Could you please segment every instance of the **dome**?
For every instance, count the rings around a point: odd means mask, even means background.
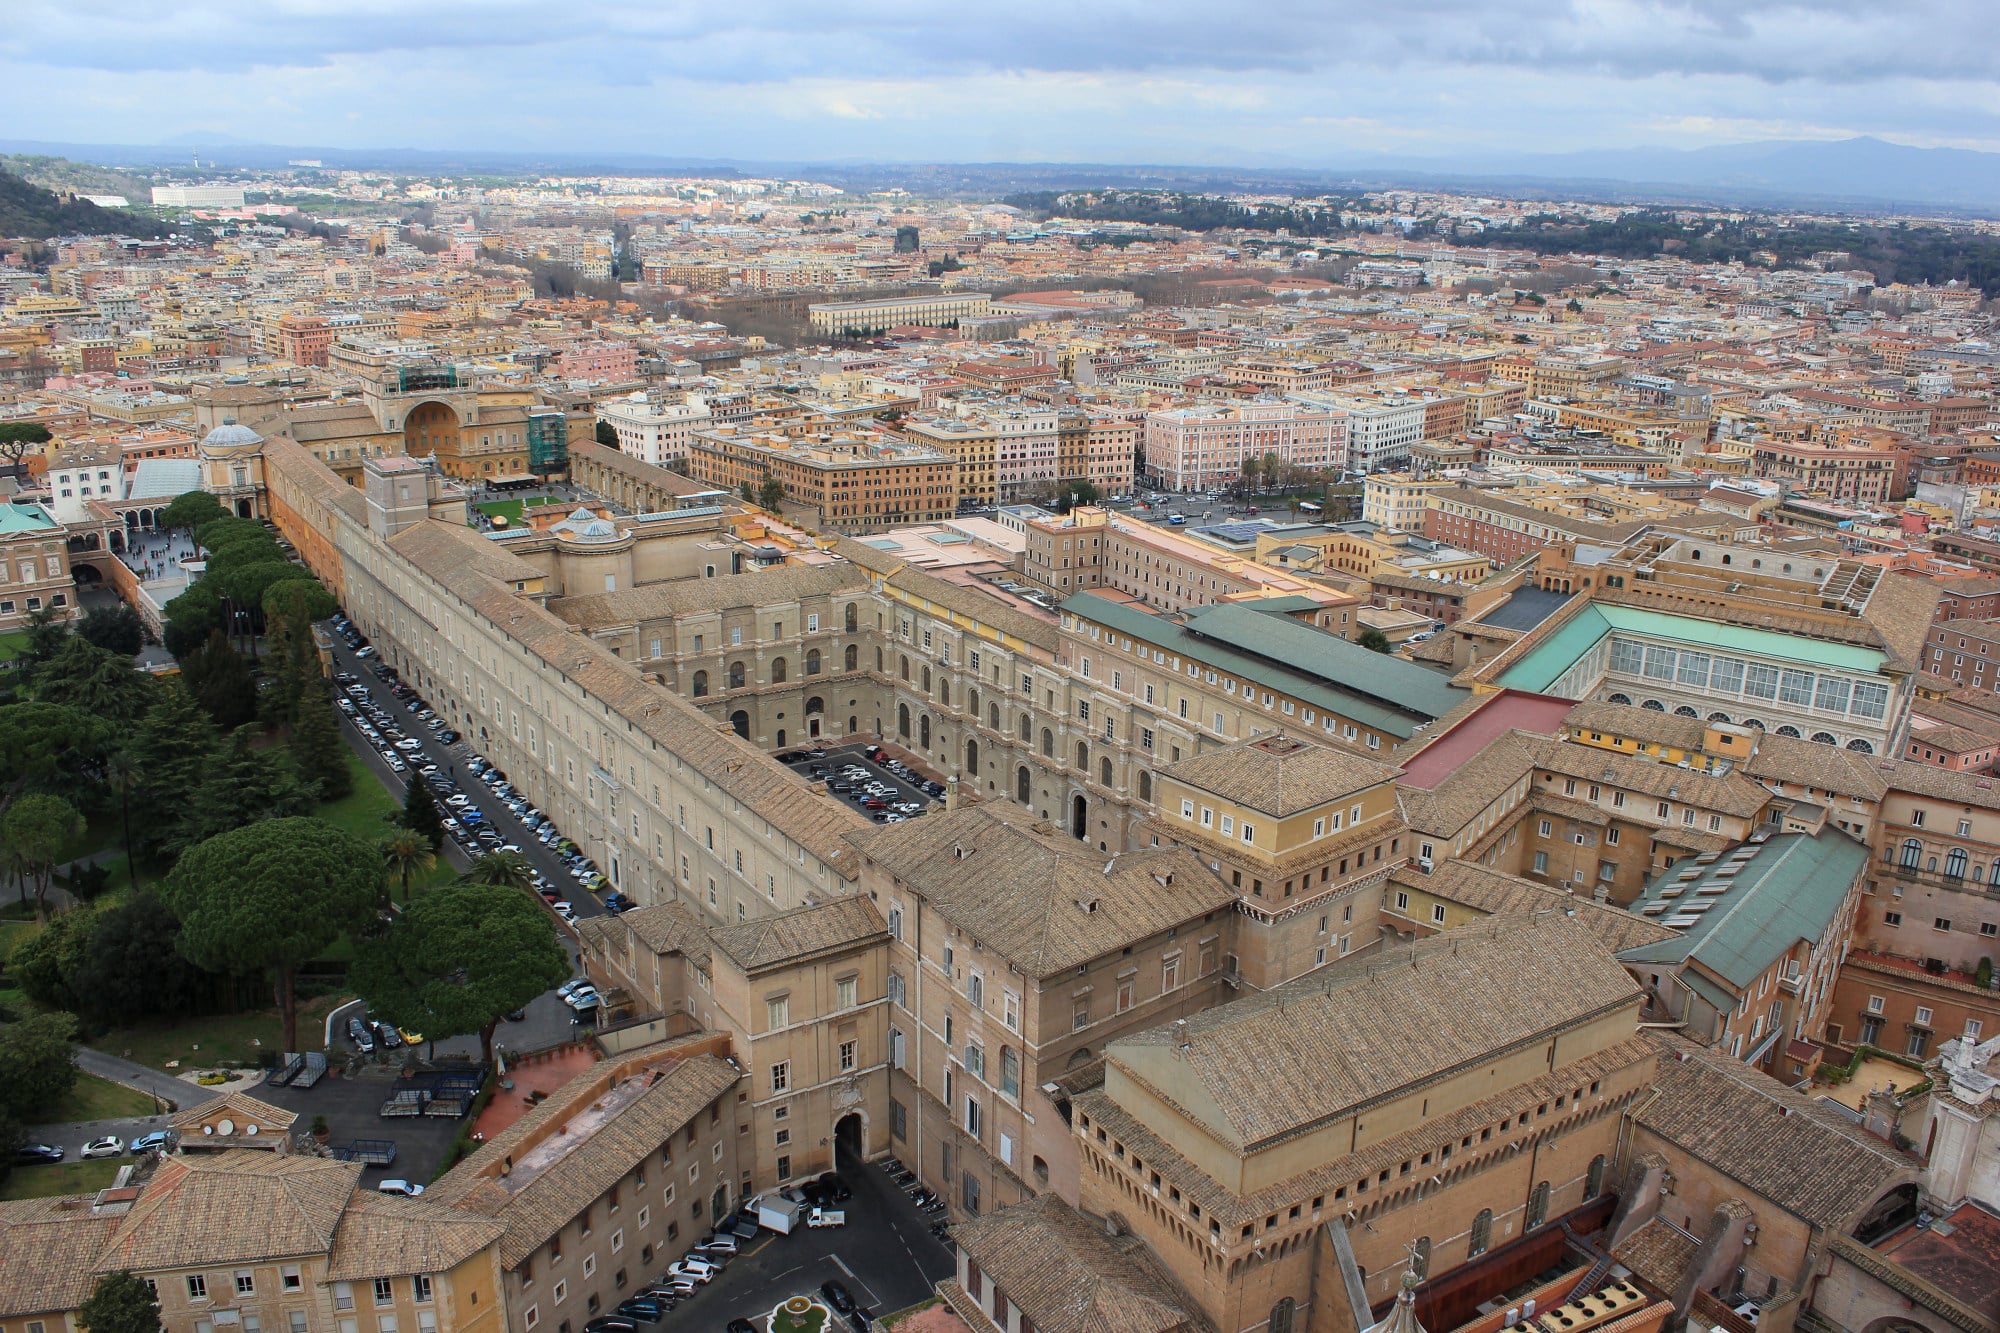
[[[202,450],[219,450],[261,445],[264,438],[254,430],[238,423],[232,418],[226,418],[223,423],[208,433],[201,442]]]
[[[576,541],[596,543],[616,541],[620,535],[615,524],[594,514],[587,508],[579,507],[564,520],[552,526],[549,531]]]

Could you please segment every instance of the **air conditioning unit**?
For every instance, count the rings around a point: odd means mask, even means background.
[[[1434,867],[1434,863],[1432,859],[1428,857],[1421,857],[1416,859],[1416,864],[1418,868],[1422,873],[1427,875],[1433,872]]]

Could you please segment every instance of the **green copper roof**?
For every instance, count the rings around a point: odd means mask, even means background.
[[[1869,674],[1878,670],[1886,655],[1878,649],[1618,605],[1591,603],[1504,673],[1500,683],[1507,688],[1539,692],[1556,680],[1608,633],[1617,630],[1656,640],[1683,642],[1709,651],[1735,652],[1750,657]]]
[[[1256,602],[1207,607],[1190,615],[1185,623],[1083,592],[1065,600],[1061,610],[1125,635],[1316,708],[1403,740],[1415,734],[1416,727],[1453,709],[1467,697],[1468,692],[1425,668],[1361,648],[1333,634],[1285,616],[1258,610]]]
[[[17,503],[0,504],[0,535],[16,535],[53,529],[59,526],[40,505]]]
[[[1663,872],[1647,888],[1637,910],[1654,921],[1684,931],[1683,936],[1625,950],[1618,957],[1629,963],[1678,964],[1693,960],[1740,989],[1750,984],[1798,941],[1822,937],[1867,861],[1867,848],[1842,832],[1828,829],[1816,835],[1776,834],[1760,845],[1748,845],[1705,865],[1685,860]],[[1658,912],[1646,910],[1659,901],[1668,904]]]

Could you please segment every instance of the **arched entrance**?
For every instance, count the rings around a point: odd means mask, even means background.
[[[429,401],[418,405],[406,416],[404,428],[406,453],[413,457],[443,454],[455,457],[461,452],[459,439],[460,425],[457,415],[451,408],[441,402]]]
[[[805,708],[807,727],[807,734],[810,739],[819,739],[822,733],[824,702],[820,696],[814,696],[807,700]]]
[[[750,735],[748,713],[740,709],[731,713],[729,721],[738,737],[748,740]]]
[[[1854,1239],[1866,1246],[1915,1219],[1918,1209],[1918,1188],[1914,1183],[1895,1187],[1885,1194],[1867,1211],[1856,1225],[1853,1232]]]
[[[253,517],[251,502],[247,498],[236,502],[235,508],[237,517],[246,519]]]
[[[1073,796],[1072,809],[1071,831],[1076,838],[1083,839],[1087,837],[1088,830],[1087,825],[1088,806],[1086,798],[1081,794]]]
[[[834,1132],[834,1165],[836,1169],[861,1164],[864,1159],[864,1127],[860,1112],[850,1112],[842,1117],[836,1124]]]

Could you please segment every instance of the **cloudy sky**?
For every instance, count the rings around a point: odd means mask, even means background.
[[[1324,165],[1386,152],[1401,158],[1873,135],[1912,145],[2000,149],[2000,74],[1992,0],[1136,0],[727,0],[199,0],[10,0],[0,39],[0,85],[9,89],[0,137],[78,142],[156,143],[190,135],[351,148],[615,150],[740,159],[1003,160]]]

